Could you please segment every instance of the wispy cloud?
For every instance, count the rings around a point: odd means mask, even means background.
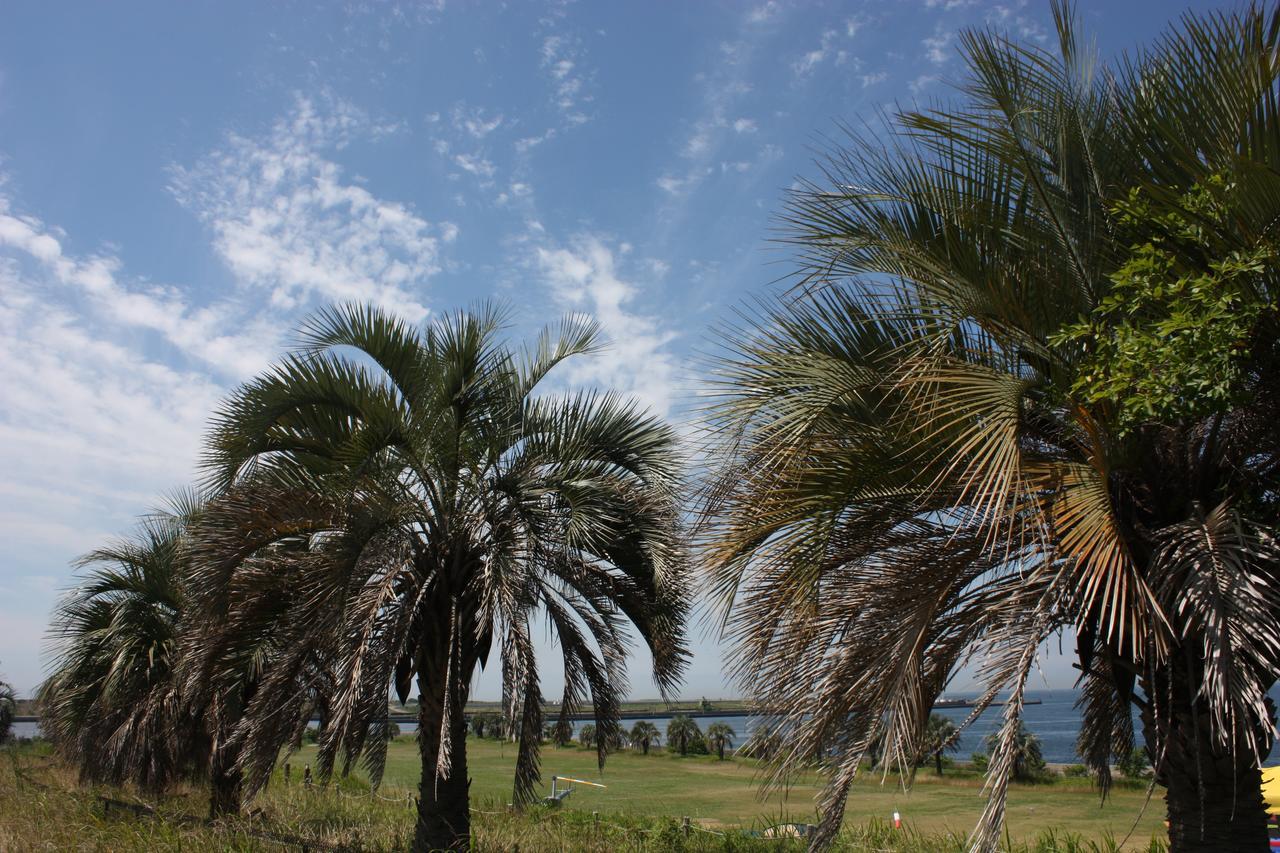
[[[452,114],[453,126],[460,133],[464,132],[475,139],[481,140],[502,126],[504,122],[504,115],[500,113],[496,115],[488,115],[482,107],[469,107],[463,104],[458,104],[454,109]]]
[[[203,362],[226,375],[240,376],[264,366],[271,350],[272,334],[261,321],[230,322],[234,311],[230,306],[193,307],[178,289],[122,279],[120,261],[110,253],[81,258],[66,255],[57,232],[34,217],[14,214],[11,200],[0,195],[0,251],[8,250],[9,258],[23,257],[44,275],[46,283],[59,286],[86,300],[104,319],[118,326],[138,328],[158,333],[164,341],[185,356]]]
[[[591,102],[592,96],[586,91],[588,78],[582,67],[582,52],[578,41],[567,34],[557,33],[544,37],[541,48],[541,64],[550,76],[553,87],[555,105],[570,125],[586,123],[589,119],[583,106]]]
[[[215,248],[235,276],[246,285],[267,289],[272,305],[289,310],[314,300],[363,300],[381,305],[415,322],[428,313],[422,294],[429,279],[439,271],[441,244],[456,236],[457,228],[447,223],[432,225],[406,204],[382,199],[345,177],[343,168],[328,156],[369,125],[361,113],[338,101],[322,112],[311,100],[299,97],[293,110],[260,139],[232,134],[225,146],[194,166],[173,168],[171,192],[212,230]],[[465,159],[479,175],[489,170],[483,161]]]
[[[763,4],[753,8],[748,12],[746,19],[748,23],[755,25],[766,23],[777,18],[781,11],[781,7],[777,0],[768,0]]]
[[[620,271],[620,257],[629,253],[630,247],[593,234],[583,234],[573,239],[567,247],[540,245],[535,250],[535,262],[558,305],[567,310],[586,313],[595,317],[610,339],[610,346],[600,355],[571,364],[566,378],[572,384],[610,388],[635,397],[658,416],[669,415],[675,393],[677,362],[668,347],[675,334],[664,330],[656,317],[638,311],[631,305],[640,293],[640,285]],[[650,261],[637,265],[660,277],[659,271]]]
[[[842,23],[824,28],[819,38],[818,46],[804,53],[790,65],[797,80],[802,80],[811,76],[822,66],[829,62],[836,66],[843,66],[852,59],[855,68],[861,63],[849,53],[849,43],[869,20],[864,16],[859,15],[846,18]]]
[[[955,31],[945,29],[940,23],[935,29],[934,35],[923,38],[922,43],[925,49],[925,58],[935,65],[943,65],[951,59],[953,54],[952,44],[956,35]]]

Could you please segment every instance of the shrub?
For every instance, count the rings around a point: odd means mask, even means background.
[[[1142,778],[1146,775],[1149,762],[1145,747],[1135,747],[1126,755],[1117,757],[1117,768],[1122,775],[1128,778],[1137,779]]]

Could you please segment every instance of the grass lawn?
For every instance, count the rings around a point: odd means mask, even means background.
[[[732,758],[720,763],[714,756],[678,757],[657,749],[648,756],[629,750],[610,755],[603,772],[598,771],[594,751],[573,747],[559,748],[547,745],[542,752],[544,791],[549,792],[552,773],[606,784],[605,790],[578,786],[565,807],[586,812],[674,817],[689,816],[704,826],[736,825],[750,827],[778,822],[779,815],[798,822],[814,820],[814,798],[820,782],[814,774],[763,802],[758,797],[756,763]],[[1008,825],[1012,839],[1034,838],[1048,827],[1062,827],[1091,840],[1123,839],[1137,823],[1128,846],[1145,849],[1153,836],[1164,837],[1163,802],[1157,793],[1142,813],[1147,790],[1119,783],[1104,804],[1086,779],[1059,779],[1051,784],[1013,785],[1009,796]],[[973,772],[949,770],[941,779],[926,767],[918,775],[913,790],[904,793],[891,779],[882,785],[876,776],[857,783],[850,797],[845,822],[888,821],[896,810],[907,825],[926,833],[951,832],[965,834],[972,828],[983,808],[982,778]],[[516,747],[503,741],[468,739],[468,757],[474,805],[478,808],[498,808],[509,802]],[[416,743],[411,736],[399,738],[389,746],[384,786],[410,789],[417,784],[420,769]],[[292,757],[295,780],[303,764],[314,759],[314,747]]]

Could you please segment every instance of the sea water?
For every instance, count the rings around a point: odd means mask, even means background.
[[[1052,690],[1028,691],[1027,698],[1041,700],[1037,703],[1024,706],[1023,717],[1027,729],[1039,739],[1044,760],[1051,763],[1072,764],[1081,762],[1075,748],[1081,722],[1080,712],[1076,708],[1077,690]],[[966,762],[973,752],[985,751],[985,739],[998,729],[1002,721],[1004,707],[990,707],[962,733],[953,757]],[[762,721],[742,714],[726,714],[722,716],[699,717],[694,719],[702,730],[717,722],[727,723],[736,733],[734,745],[739,746],[748,739]],[[34,737],[39,733],[38,722],[18,722],[13,725],[13,733],[19,737]],[[936,711],[959,725],[972,711],[967,708],[944,708]],[[671,717],[648,718],[665,738],[665,731]],[[1280,748],[1274,748],[1266,763],[1269,767],[1280,763]],[[402,734],[416,732],[416,724],[402,721],[398,725]],[[1141,725],[1134,710],[1135,738],[1141,744]],[[629,730],[638,719],[623,717],[622,724],[624,732]],[[574,721],[574,737],[590,720]],[[1272,697],[1280,706],[1280,689],[1272,690]],[[964,694],[949,694],[949,698],[975,698]]]

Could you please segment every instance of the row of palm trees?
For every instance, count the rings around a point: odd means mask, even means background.
[[[533,620],[544,617],[556,633],[565,668],[562,720],[589,700],[605,745],[616,731],[630,629],[648,645],[660,690],[674,689],[685,664],[684,617],[690,602],[679,504],[681,467],[672,430],[612,393],[539,394],[544,378],[559,363],[596,349],[599,331],[592,322],[569,317],[521,351],[510,348],[500,335],[504,317],[491,307],[448,315],[419,330],[375,308],[343,305],[315,315],[302,330],[302,345],[279,365],[234,393],[216,413],[205,453],[202,491],[145,520],[136,536],[86,556],[82,586],[62,604],[53,621],[61,652],[41,695],[44,728],[88,780],[132,781],[155,790],[192,775],[210,780],[212,815],[232,812],[266,782],[282,750],[297,745],[313,714],[322,722],[317,768],[326,775],[362,760],[376,785],[385,759],[389,688],[404,701],[417,681],[422,779],[414,847],[422,850],[465,846],[469,837],[464,708],[476,668],[498,657],[503,671],[505,712],[519,746],[514,796],[522,804],[534,800],[543,705],[532,633]]]
[[[692,492],[673,429],[610,392],[541,393],[549,371],[598,347],[596,326],[570,317],[521,350],[503,340],[501,313],[484,306],[415,328],[375,308],[340,305],[311,318],[294,353],[228,398],[214,415],[199,494],[145,520],[137,537],[88,555],[83,586],[54,616],[61,653],[42,695],[46,729],[87,777],[161,786],[193,774],[210,781],[215,814],[256,791],[314,713],[324,722],[318,764],[323,774],[364,762],[376,784],[385,755],[388,692],[418,695],[422,778],[414,848],[463,847],[469,836],[464,708],[475,669],[499,658],[510,734],[519,744],[514,801],[532,801],[544,720],[531,624],[542,618],[556,634],[565,672],[560,720],[590,701],[600,762],[621,735],[617,713],[630,631],[650,647],[658,688],[670,696],[688,660],[683,627],[694,597],[689,543],[732,646],[731,671],[776,725],[771,781],[780,785],[815,754],[829,762],[817,848],[835,839],[853,780],[872,749],[909,776],[928,744],[929,708],[962,666],[974,665],[985,683],[979,708],[1007,696],[974,849],[995,848],[1018,749],[1024,686],[1047,638],[1070,629],[1082,678],[1082,756],[1106,787],[1112,757],[1132,751],[1136,705],[1177,850],[1261,848],[1267,836],[1257,768],[1274,740],[1270,690],[1280,671],[1280,356],[1275,223],[1280,221],[1280,12],[1274,7],[1186,18],[1148,50],[1104,67],[1080,40],[1069,8],[1055,4],[1059,43],[1053,51],[979,30],[960,39],[969,74],[953,104],[899,111],[831,152],[822,179],[793,191],[783,218],[784,240],[796,248],[799,283],[724,331],[705,419],[704,484]]]

